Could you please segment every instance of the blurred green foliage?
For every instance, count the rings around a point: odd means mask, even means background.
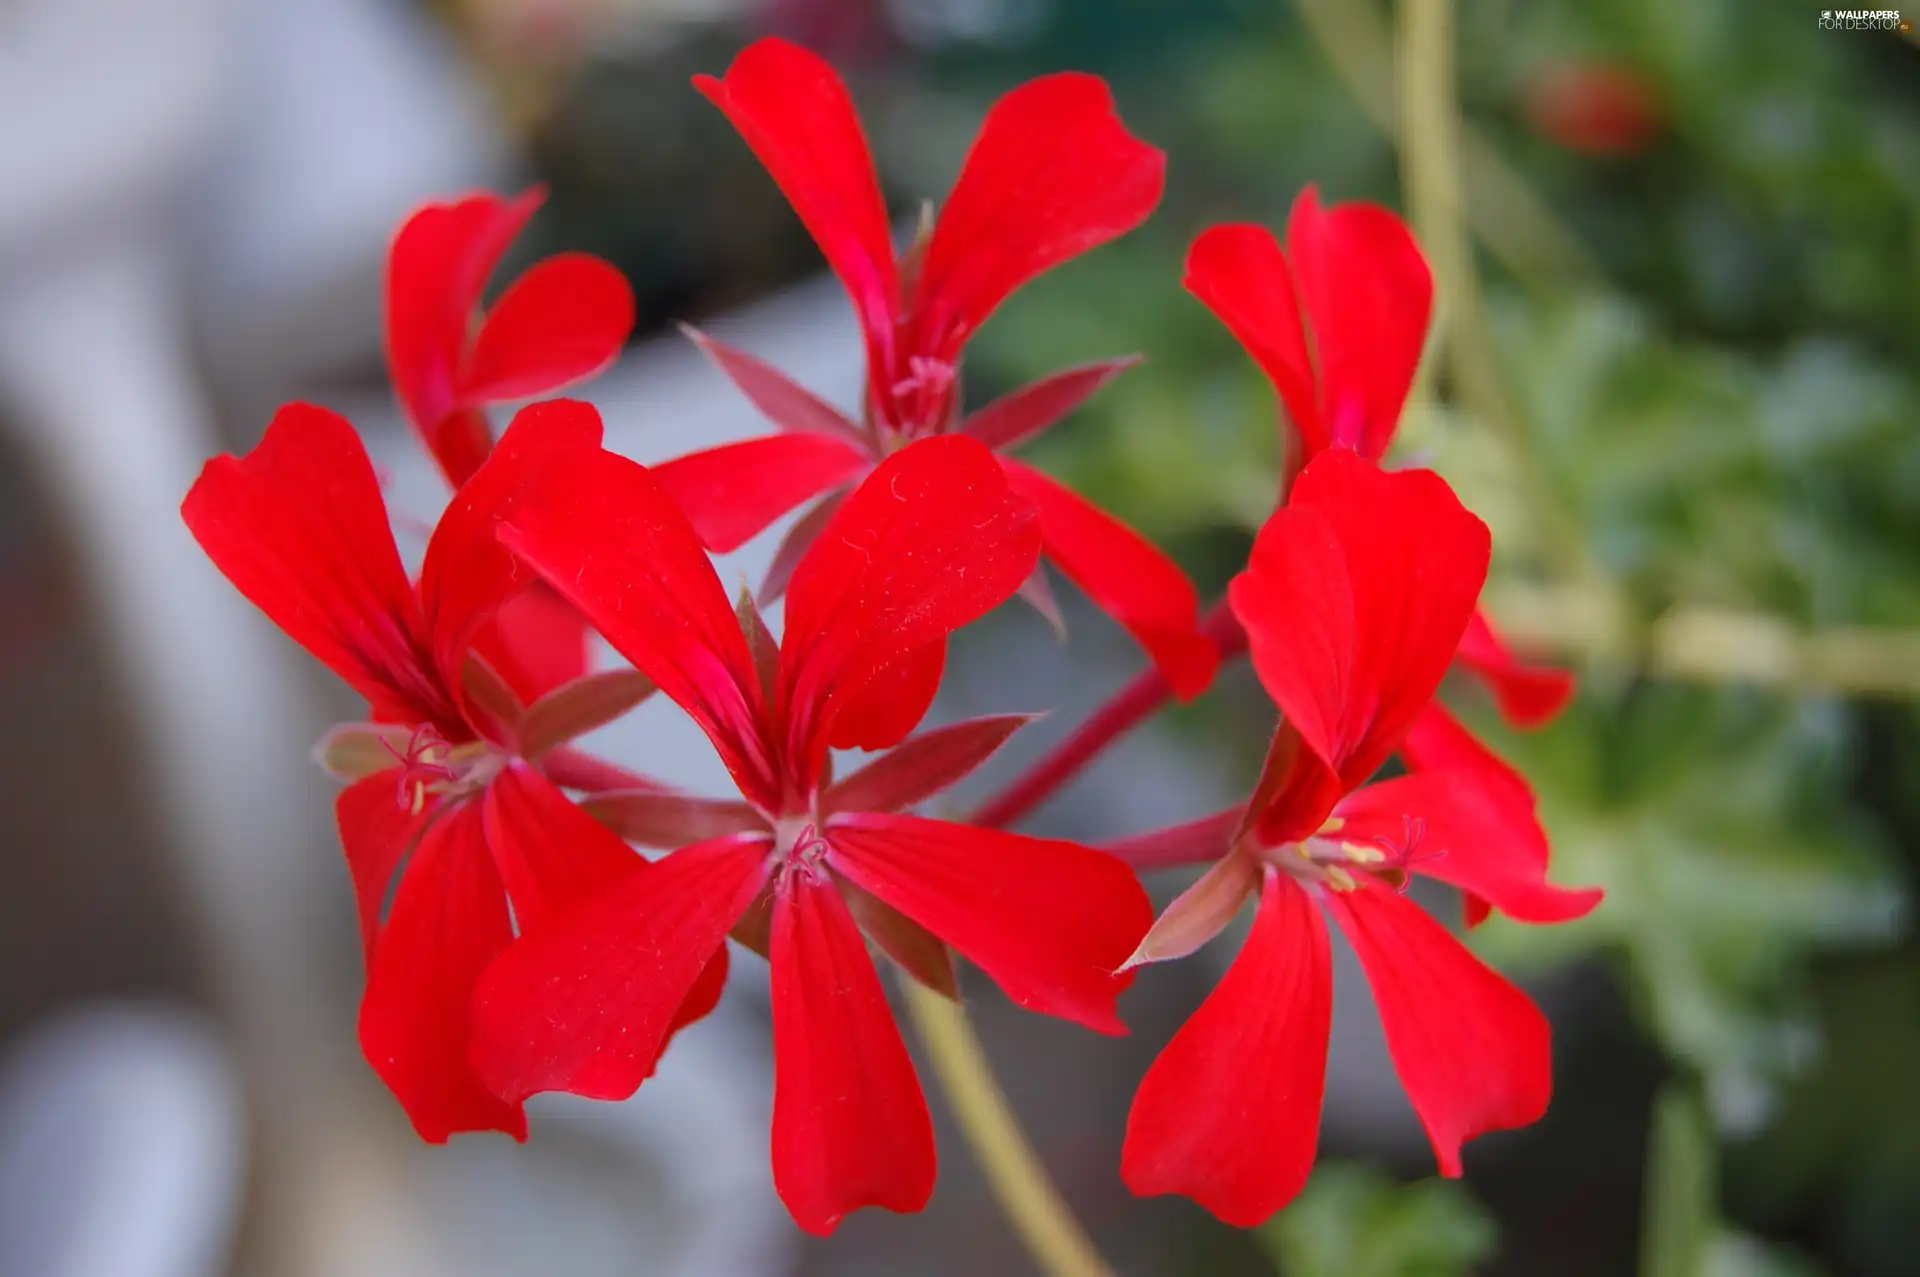
[[[1285,1277],[1465,1277],[1491,1256],[1498,1241],[1492,1221],[1461,1184],[1438,1179],[1405,1186],[1364,1165],[1327,1161],[1317,1167],[1306,1189],[1291,1207],[1258,1230],[1259,1239]]]

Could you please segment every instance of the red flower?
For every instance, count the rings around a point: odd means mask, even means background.
[[[1433,277],[1412,232],[1394,213],[1378,205],[1354,203],[1324,209],[1313,186],[1300,194],[1289,217],[1286,249],[1261,225],[1235,224],[1212,227],[1197,238],[1188,255],[1185,286],[1220,318],[1270,378],[1298,437],[1301,466],[1335,443],[1374,461],[1384,456],[1392,441],[1425,346],[1432,311]],[[1553,719],[1573,693],[1573,678],[1563,671],[1522,662],[1505,646],[1484,618],[1476,615],[1467,630],[1457,659],[1492,687],[1503,714],[1518,726],[1537,726]]]
[[[1529,79],[1522,98],[1526,117],[1536,131],[1567,149],[1594,156],[1623,156],[1645,149],[1665,126],[1665,113],[1658,94],[1643,75],[1626,66],[1600,61],[1570,61],[1547,66]]]
[[[405,575],[371,463],[350,424],[327,410],[298,403],[282,409],[252,454],[211,460],[183,503],[183,519],[217,567],[282,629],[369,700],[373,722],[336,729],[322,745],[323,761],[354,782],[338,797],[337,818],[358,904],[369,974],[359,1022],[363,1050],[424,1138],[439,1143],[458,1130],[500,1130],[525,1138],[525,1113],[484,1088],[468,1063],[471,990],[481,971],[514,937],[508,900],[523,932],[538,932],[557,911],[589,894],[644,875],[645,862],[560,794],[555,782],[585,786],[636,781],[566,749],[564,742],[630,708],[648,689],[630,670],[557,685],[524,681],[527,671],[493,665],[483,628],[496,609],[525,584],[495,537],[496,522],[514,507],[530,474],[551,459],[599,448],[600,422],[586,405],[557,401],[524,410],[491,456],[463,484],[430,540],[417,588]],[[696,1016],[712,1005],[722,973],[715,970],[682,1010]]]
[[[1130,870],[1110,856],[1079,846],[897,814],[970,772],[1020,721],[984,720],[923,734],[836,784],[829,778],[828,744],[893,744],[915,725],[895,708],[897,662],[1002,603],[1032,571],[1040,544],[1033,514],[980,443],[948,437],[914,444],[895,455],[847,499],[793,575],[784,641],[774,645],[749,598],[735,614],[696,534],[662,486],[642,467],[610,454],[570,455],[554,464],[502,534],[511,546],[700,723],[733,776],[744,802],[711,802],[679,795],[603,795],[595,809],[625,834],[676,849],[641,882],[615,888],[516,944],[490,970],[478,991],[475,1060],[492,1088],[514,1100],[545,1089],[622,1099],[642,1083],[679,1006],[729,934],[771,958],[777,1076],[773,1139],[775,1183],[800,1226],[824,1234],[861,1205],[920,1210],[933,1188],[935,1159],[929,1115],[861,933],[917,978],[949,994],[955,989],[946,943],[971,956],[1018,1004],[1116,1034],[1115,998],[1129,981],[1112,974],[1150,922],[1151,909]]]
[[[1221,857],[1157,922],[1129,964],[1184,956],[1217,933],[1251,895],[1260,898],[1255,928],[1227,976],[1149,1070],[1133,1105],[1123,1157],[1124,1178],[1140,1194],[1186,1193],[1232,1224],[1254,1225],[1285,1205],[1303,1186],[1314,1159],[1327,1056],[1332,976],[1319,905],[1346,931],[1372,984],[1395,1065],[1447,1176],[1460,1174],[1460,1144],[1476,1134],[1528,1124],[1545,1113],[1551,1089],[1549,1026],[1527,997],[1475,958],[1402,891],[1411,872],[1454,884],[1522,920],[1551,923],[1583,915],[1599,901],[1599,891],[1564,891],[1546,884],[1544,845],[1527,796],[1437,770],[1366,785],[1427,709],[1465,629],[1488,565],[1489,535],[1437,476],[1423,470],[1386,474],[1345,448],[1328,448],[1302,472],[1290,503],[1270,519],[1229,598],[1249,637],[1255,669],[1285,718],[1249,807],[1137,840],[1122,850],[1138,864]]]
[[[729,117],[774,176],[852,296],[864,334],[869,365],[863,422],[855,423],[766,364],[697,333],[694,339],[784,433],[694,454],[656,470],[712,550],[728,552],[809,499],[827,498],[791,531],[762,594],[764,602],[778,596],[811,538],[824,526],[841,494],[907,441],[955,430],[1003,451],[1040,434],[1134,362],[1127,358],[1062,372],[958,421],[961,349],[999,304],[1026,281],[1141,224],[1157,204],[1163,184],[1163,154],[1126,132],[1105,83],[1084,73],[1046,76],[1010,93],[993,108],[938,219],[905,261],[898,260],[874,165],[850,97],[830,65],[805,49],[771,37],[748,47],[720,80],[702,76],[695,82]],[[1198,598],[1178,566],[1135,532],[1036,470],[1006,458],[1008,480],[1037,506],[1046,555],[1142,644],[1182,698],[1198,695],[1212,680],[1218,653],[1197,631]],[[942,666],[929,655],[920,661],[917,687],[929,700]],[[1031,588],[1046,608],[1043,577]]]
[[[633,326],[635,305],[630,287],[615,267],[586,253],[564,253],[542,260],[516,279],[488,310],[481,311],[481,293],[504,253],[546,198],[538,186],[510,201],[488,193],[422,207],[399,229],[389,255],[386,280],[388,360],[396,391],[408,416],[452,485],[461,486],[490,454],[494,439],[483,409],[489,404],[548,394],[601,372],[616,359]]]

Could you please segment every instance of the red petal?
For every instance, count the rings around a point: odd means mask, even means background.
[[[1465,890],[1519,921],[1553,924],[1585,916],[1602,900],[1600,889],[1567,890],[1547,884],[1548,839],[1535,814],[1532,793],[1515,787],[1500,773],[1488,771],[1423,772],[1362,787],[1339,804],[1340,840],[1405,852],[1412,842],[1408,868]]]
[[[792,760],[801,767],[816,766],[837,712],[860,701],[861,688],[914,649],[935,643],[1009,598],[1033,569],[1040,550],[1038,525],[1031,504],[1009,491],[1006,476],[994,454],[971,438],[944,436],[917,441],[889,458],[851,494],[796,572],[789,594],[781,673]],[[869,746],[888,734],[877,730],[862,733]]]
[[[387,263],[387,344],[389,364],[397,395],[452,484],[458,488],[486,457],[486,448],[473,446],[471,426],[442,441],[440,425],[456,406],[456,377],[484,285],[506,250],[544,200],[545,192],[537,186],[512,200],[482,193],[451,203],[425,205],[404,224],[396,236]],[[478,423],[481,439],[489,442],[483,418]]]
[[[1163,191],[1165,155],[1126,131],[1105,81],[1080,72],[1044,76],[1008,93],[989,112],[957,182],[939,214],[920,277],[914,306],[917,353],[947,357],[1020,285],[1055,266],[1136,228],[1151,214]]]
[[[581,802],[586,812],[624,840],[643,846],[671,850],[709,840],[766,828],[766,821],[749,804],[706,799],[678,793],[641,790],[614,791],[595,793]]]
[[[1034,720],[1032,715],[983,716],[920,733],[824,792],[819,807],[825,816],[842,811],[891,812],[913,807],[960,781],[991,757],[1015,732]]]
[[[400,802],[399,771],[395,769],[375,773],[346,787],[336,798],[336,818],[344,853],[353,882],[366,962],[371,970],[373,953],[393,876],[436,812],[431,806],[417,813]]]
[[[1045,554],[1099,606],[1118,621],[1145,647],[1181,700],[1190,700],[1206,690],[1218,669],[1219,657],[1215,643],[1198,632],[1198,595],[1185,573],[1166,555],[1127,526],[1038,471],[1003,456],[1002,461],[1012,488],[1033,502],[1039,514]]]
[[[678,1016],[732,925],[746,910],[766,879],[770,843],[763,837],[730,837],[688,847],[637,873],[517,942],[488,970],[476,994],[473,1060],[495,1093],[520,1099],[540,1091],[563,1090],[601,1100],[630,1096],[651,1073]]]
[[[1374,204],[1350,203],[1323,210],[1313,187],[1306,188],[1296,200],[1288,224],[1288,251],[1314,336],[1323,416],[1335,441],[1377,460],[1390,445],[1424,348],[1431,317],[1433,291],[1432,274],[1410,230],[1393,212]]]
[[[937,695],[946,664],[947,642],[943,638],[909,650],[884,666],[840,698],[828,742],[835,749],[876,751],[890,748],[900,743],[923,721]]]
[[[771,765],[762,736],[760,689],[745,637],[703,546],[667,492],[639,465],[607,452],[568,455],[543,469],[536,489],[501,532],[501,539],[585,615],[620,652],[701,724],[746,795],[770,807],[776,805]]]
[[[1072,413],[1107,384],[1140,362],[1142,357],[1133,355],[1068,369],[1048,376],[1006,395],[968,416],[957,428],[997,451],[1008,449],[1035,438]]]
[[[1530,791],[1530,787],[1524,776],[1474,735],[1436,699],[1417,719],[1400,746],[1399,753],[1409,769],[1415,771],[1447,770],[1485,770],[1498,772],[1514,787]]]
[[[539,580],[504,601],[473,638],[473,648],[522,703],[530,705],[551,692],[586,675],[588,666],[588,626],[579,613]]]
[[[1309,458],[1325,448],[1331,440],[1331,427],[1321,417],[1314,367],[1291,269],[1276,239],[1266,228],[1246,223],[1210,227],[1190,246],[1183,285],[1224,323],[1272,382]]]
[[[872,458],[838,438],[812,433],[790,433],[750,439],[690,454],[655,467],[652,474],[681,507],[709,549],[717,553],[730,553],[764,530],[772,522],[809,499],[853,480],[872,466]]]
[[[1233,610],[1248,632],[1256,672],[1289,721],[1350,790],[1364,782],[1391,754],[1434,695],[1485,579],[1491,541],[1484,524],[1465,509],[1442,479],[1428,471],[1386,472],[1344,448],[1330,448],[1302,470],[1289,504],[1271,518],[1256,542],[1249,568],[1229,587]]]
[[[457,393],[463,406],[546,395],[602,372],[617,359],[634,325],[635,305],[632,290],[618,268],[596,257],[578,252],[560,254],[540,261],[520,276],[489,310],[462,369]]]
[[[313,405],[289,404],[277,413],[259,445],[244,458],[221,456],[209,461],[182,505],[182,517],[208,556],[233,584],[283,630],[367,698],[381,721],[433,724],[453,739],[464,738],[467,732],[430,658],[425,619],[401,562],[373,467],[357,434],[343,417]]]
[[[848,92],[830,64],[809,51],[775,37],[756,41],[735,59],[723,79],[695,76],[694,85],[728,116],[780,187],[851,295],[869,338],[869,357],[876,353],[875,342],[889,342],[899,290],[890,223],[866,139]]]
[[[549,780],[527,765],[512,764],[487,788],[484,806],[484,832],[523,935],[542,928],[571,907],[611,889],[629,874],[646,869],[646,863],[614,834],[568,800]]]
[[[796,875],[776,894],[771,938],[772,996],[776,1059],[776,1088],[773,1125],[773,1165],[776,1187],[798,1225],[812,1234],[828,1235],[848,1213],[871,1204],[899,1212],[919,1212],[930,1198],[937,1170],[932,1124],[925,1100],[862,937],[845,905],[831,885],[809,882]]]
[[[598,454],[602,432],[600,417],[592,406],[573,400],[553,400],[523,408],[484,465],[455,494],[430,539],[422,565],[419,590],[433,634],[435,658],[447,682],[459,687],[468,649],[483,624],[509,599],[527,587],[532,577],[498,540],[498,529],[528,495],[534,478],[555,460],[571,454],[588,457]]]
[[[745,352],[724,343],[691,326],[682,323],[680,330],[708,356],[770,421],[784,431],[819,434],[839,439],[862,450],[871,450],[874,442],[866,430],[835,408],[769,364]]]
[[[1258,1225],[1298,1196],[1314,1164],[1326,1074],[1331,1012],[1332,978],[1327,931],[1304,890],[1285,875],[1268,872],[1254,929],[1223,981],[1150,1067],[1133,1102],[1122,1157],[1122,1175],[1138,1195],[1188,1195],[1229,1224],[1245,1228]]]
[[[1461,640],[1456,659],[1484,680],[1493,692],[1503,716],[1518,727],[1533,727],[1545,724],[1562,711],[1575,690],[1575,679],[1568,672],[1547,666],[1528,664],[1518,659],[1479,610],[1475,611]]]
[[[359,1017],[359,1034],[365,1057],[403,1105],[422,1139],[440,1144],[456,1131],[499,1130],[524,1140],[527,1123],[518,1103],[502,1101],[479,1080],[468,1061],[473,990],[483,970],[513,939],[505,893],[488,851],[479,806],[469,803],[443,815],[425,834],[399,885],[389,918],[378,940]]]
[[[1320,829],[1347,788],[1339,777],[1303,739],[1295,723],[1283,720],[1277,729],[1252,796],[1248,802],[1242,830],[1252,830],[1263,847],[1278,847],[1307,837]]]
[[[1431,1140],[1443,1175],[1461,1175],[1460,1144],[1478,1134],[1528,1125],[1546,1113],[1552,1088],[1550,1033],[1548,1022],[1525,994],[1482,963],[1413,900],[1381,887],[1329,893],[1329,906],[1359,956],[1375,995],[1395,1068]]]
[[[557,785],[591,794],[614,790],[664,791],[670,788],[659,782],[586,753],[572,746],[562,746],[551,751],[540,760],[541,769]]]
[[[1139,872],[1195,864],[1210,863],[1225,857],[1244,818],[1244,809],[1237,807],[1196,820],[1104,845],[1102,849],[1122,860]]]
[[[1124,1033],[1114,1003],[1131,978],[1114,975],[1152,924],[1152,908],[1133,873],[1115,858],[1080,845],[901,815],[851,813],[831,818],[827,829],[832,867],[974,960],[1021,1007],[1075,1021],[1102,1033]]]

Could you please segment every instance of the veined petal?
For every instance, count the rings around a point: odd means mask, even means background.
[[[747,803],[702,798],[670,791],[634,790],[612,790],[591,794],[580,803],[586,813],[624,840],[648,847],[671,850],[714,839],[766,829],[766,820]]]
[[[863,934],[907,974],[926,987],[954,1001],[960,998],[952,952],[946,944],[920,925],[846,878],[835,874],[834,882]]]
[[[727,376],[768,420],[784,431],[819,434],[838,439],[861,450],[871,450],[873,442],[866,429],[768,363],[721,341],[683,322],[680,329]]]
[[[773,1126],[773,1165],[776,1187],[796,1222],[810,1234],[829,1235],[847,1213],[872,1204],[903,1213],[922,1210],[931,1196],[937,1169],[932,1123],[923,1094],[862,937],[840,896],[830,883],[810,881],[796,873],[775,896],[771,940],[772,996],[776,1060],[776,1087]]]
[[[898,297],[898,280],[889,220],[868,144],[849,94],[831,65],[810,51],[778,38],[763,38],[738,55],[722,79],[696,75],[694,85],[727,115],[782,190],[851,296],[868,335],[870,359],[877,343],[889,341]]]
[[[426,622],[395,545],[373,467],[357,434],[343,417],[310,404],[289,404],[277,413],[259,445],[243,459],[225,455],[210,460],[183,503],[181,515],[203,550],[234,586],[292,638],[366,697],[381,721],[433,724],[452,739],[465,738],[466,730],[432,660]]]
[[[1335,441],[1372,460],[1382,456],[1390,445],[1424,348],[1431,317],[1433,289],[1431,272],[1410,230],[1394,213],[1377,205],[1353,202],[1324,210],[1313,187],[1307,187],[1295,201],[1288,224],[1288,252],[1313,333],[1319,373],[1321,410]]]
[[[934,644],[1012,596],[1038,560],[1040,536],[1032,505],[1011,491],[996,456],[974,439],[943,435],[913,443],[890,457],[849,496],[795,574],[789,594],[781,659],[781,704],[788,725],[790,758],[801,767],[817,767],[821,750],[834,731],[834,717],[850,704],[860,704],[863,689],[914,649]],[[860,733],[869,746],[887,735],[876,729]],[[890,723],[896,741],[915,724]]]
[[[1254,791],[1246,807],[1241,831],[1252,830],[1262,846],[1278,847],[1304,839],[1320,829],[1347,788],[1339,776],[1302,738],[1294,723],[1285,720],[1277,728]]]
[[[1080,366],[1049,375],[1007,395],[965,417],[957,429],[973,437],[997,451],[1013,448],[1042,434],[1073,412],[1111,381],[1140,362],[1143,356],[1133,355]]]
[[[1542,726],[1560,713],[1575,692],[1575,679],[1569,672],[1552,667],[1524,662],[1516,656],[1486,618],[1484,612],[1476,608],[1463,635],[1455,659],[1484,681],[1492,691],[1504,718],[1518,727]]]
[[[511,200],[483,192],[451,203],[428,204],[413,214],[396,235],[386,264],[387,359],[398,397],[452,485],[458,488],[485,459],[490,441],[482,418],[476,440],[470,427],[442,439],[441,422],[456,409],[456,382],[472,319],[487,280],[508,248],[546,197],[543,188],[536,187]]]
[[[655,479],[671,494],[710,550],[727,554],[753,538],[781,516],[811,498],[844,485],[873,466],[872,456],[831,435],[795,432],[745,440],[687,455],[653,468]]]
[[[1432,1142],[1442,1175],[1459,1177],[1461,1143],[1479,1134],[1528,1125],[1546,1114],[1552,1087],[1550,1029],[1544,1017],[1524,993],[1486,966],[1413,900],[1381,887],[1363,887],[1357,891],[1329,893],[1329,907],[1359,955],[1380,1010],[1388,1046],[1403,1085]]]
[[[1167,906],[1121,969],[1148,963],[1172,960],[1190,955],[1223,931],[1262,882],[1262,867],[1245,852],[1230,852],[1213,865],[1202,877]]]
[[[523,763],[513,763],[487,787],[483,809],[483,826],[487,843],[511,901],[522,935],[541,929],[570,908],[610,889],[630,874],[647,869],[646,863],[614,834],[570,801],[545,776]]]
[[[1292,272],[1277,239],[1266,228],[1249,223],[1211,226],[1196,239],[1188,253],[1184,286],[1219,318],[1269,378],[1301,440],[1306,458],[1317,454],[1331,442],[1331,427],[1321,417],[1315,369]]]
[[[745,795],[769,807],[776,805],[771,757],[764,736],[761,695],[751,654],[733,609],[699,539],[669,495],[642,466],[607,452],[569,453],[544,467],[533,490],[500,533],[503,541],[589,619],[622,654],[697,720],[714,743]]]
[[[1491,542],[1485,525],[1463,508],[1443,479],[1427,471],[1386,472],[1343,447],[1324,451],[1302,471],[1288,505],[1275,513],[1257,539],[1249,567],[1229,587],[1234,612],[1248,632],[1255,669],[1291,724],[1350,789],[1366,781],[1394,750],[1433,697],[1484,582]]]
[[[1405,868],[1458,887],[1519,921],[1540,924],[1569,921],[1589,914],[1604,896],[1600,889],[1564,889],[1546,883],[1549,841],[1535,814],[1533,795],[1498,772],[1484,771],[1427,771],[1362,787],[1341,802],[1339,839],[1386,851],[1389,865],[1402,858]]]
[[[376,944],[359,1018],[359,1035],[365,1056],[405,1109],[422,1139],[439,1144],[458,1131],[500,1130],[524,1141],[527,1123],[519,1103],[500,1099],[482,1083],[468,1062],[473,989],[483,970],[512,940],[506,895],[485,843],[479,806],[468,802],[445,814],[427,830],[396,891],[392,910]]]
[[[1138,533],[1042,473],[1004,456],[1001,460],[1012,489],[1032,501],[1039,514],[1044,553],[1100,607],[1121,624],[1142,644],[1182,701],[1193,699],[1210,685],[1219,665],[1218,648],[1199,631],[1198,596],[1191,582],[1178,565]]]
[[[1177,1194],[1189,1196],[1229,1224],[1245,1228],[1258,1225],[1298,1196],[1314,1164],[1326,1074],[1332,999],[1330,949],[1325,927],[1304,889],[1287,876],[1267,871],[1253,931],[1224,979],[1151,1066],[1133,1102],[1122,1154],[1122,1175],[1131,1190],[1142,1196]]]
[[[1114,1003],[1131,978],[1115,974],[1152,923],[1152,908],[1133,873],[1112,856],[1075,844],[899,815],[846,813],[828,821],[829,861],[834,869],[923,926],[979,965],[1019,1006],[1078,1022],[1101,1033],[1124,1033]]]
[[[610,263],[586,253],[570,252],[543,259],[523,273],[491,306],[461,370],[457,393],[461,406],[546,395],[602,372],[617,359],[635,323],[635,301],[624,275]]]
[[[993,755],[1016,731],[1035,720],[1033,715],[1010,714],[977,718],[937,728],[912,737],[868,765],[825,790],[819,805],[823,816],[845,811],[890,812],[910,808],[936,795],[967,776]]]
[[[430,539],[422,565],[419,591],[432,631],[436,663],[449,685],[463,687],[463,664],[477,633],[504,603],[536,579],[498,540],[498,529],[525,500],[539,471],[568,455],[588,457],[598,454],[602,432],[599,414],[590,405],[574,400],[554,400],[531,405],[519,412],[487,462],[456,492]]]
[[[947,641],[943,638],[912,648],[880,667],[838,699],[828,740],[833,749],[879,751],[896,746],[913,731],[926,716],[938,694],[946,665]]]
[[[915,294],[916,352],[946,358],[1018,287],[1049,269],[1128,232],[1145,221],[1159,201],[1164,184],[1165,154],[1129,133],[1119,117],[1108,85],[1096,76],[1071,72],[1043,76],[1008,93],[991,109],[935,225]]]
[[[343,789],[336,799],[336,818],[344,854],[354,886],[365,960],[370,968],[386,901],[396,871],[436,815],[436,808],[423,806],[419,812],[400,802],[400,772],[395,768],[368,775]],[[390,768],[396,760],[388,756]]]
[[[734,836],[691,846],[620,882],[515,943],[484,975],[475,999],[473,1061],[495,1094],[522,1099],[539,1091],[559,1090],[599,1099],[625,1099],[650,1075],[679,1013],[736,920],[744,913],[767,878],[770,841],[764,837]]]

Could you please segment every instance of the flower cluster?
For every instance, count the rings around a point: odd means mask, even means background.
[[[617,271],[580,254],[539,262],[482,313],[481,290],[540,199],[480,196],[420,210],[395,238],[388,277],[388,349],[398,397],[455,492],[410,579],[365,448],[345,419],[309,404],[284,407],[250,455],[212,460],[182,507],[187,526],[236,587],[368,701],[367,720],[329,733],[319,757],[347,783],[336,810],[368,959],[359,1029],[365,1054],[426,1140],[485,1129],[526,1137],[525,1098],[544,1090],[621,1100],[643,1086],[675,1032],[716,1005],[734,942],[770,962],[776,1063],[772,1158],[778,1190],[801,1226],[824,1233],[860,1206],[919,1210],[935,1185],[933,1127],[872,955],[937,993],[957,998],[956,951],[1024,1008],[1120,1034],[1116,1004],[1138,965],[1191,954],[1254,900],[1254,929],[1228,975],[1145,1076],[1129,1122],[1122,1172],[1138,1193],[1186,1193],[1233,1223],[1260,1221],[1296,1195],[1314,1159],[1331,1009],[1327,914],[1350,938],[1375,989],[1395,1063],[1446,1174],[1458,1174],[1464,1139],[1538,1119],[1550,1096],[1548,1028],[1538,1010],[1404,893],[1411,874],[1457,886],[1472,925],[1495,909],[1527,923],[1580,917],[1599,896],[1547,884],[1547,845],[1526,783],[1435,701],[1450,665],[1480,676],[1516,724],[1544,722],[1572,693],[1565,674],[1519,663],[1475,608],[1490,558],[1488,531],[1432,472],[1382,468],[1421,355],[1433,293],[1424,258],[1402,222],[1382,208],[1298,200],[1283,245],[1259,226],[1217,226],[1193,245],[1186,286],[1225,321],[1277,387],[1291,448],[1279,502],[1220,611],[1203,623],[1193,587],[1173,561],[1111,515],[1009,455],[1125,370],[1131,358],[1061,372],[986,406],[962,411],[962,350],[999,303],[1027,280],[1140,224],[1159,202],[1164,156],[1128,132],[1098,78],[1051,75],[1012,92],[991,111],[948,200],[899,254],[858,117],[832,68],[798,46],[767,39],[697,87],[726,113],[778,182],[852,296],[867,351],[867,386],[856,420],[747,354],[692,334],[777,432],[647,469],[606,449],[595,410],[562,398],[523,407],[496,443],[487,406],[548,395],[609,365],[630,333],[634,303]],[[950,635],[1018,594],[1048,610],[1047,559],[1140,642],[1169,696],[1198,697],[1225,655],[1247,651],[1282,723],[1252,797],[1229,812],[1099,849],[912,813],[985,762],[1027,719],[1000,715],[917,732],[939,685]],[[732,797],[693,796],[590,755],[571,743],[659,693],[703,728],[735,784]],[[710,561],[806,503],[759,593],[730,600]],[[1138,873],[1205,862],[1207,872],[1155,921]],[[585,653],[589,626],[632,666],[593,673]],[[877,755],[836,778],[833,750]],[[776,640],[761,611],[779,600],[785,616]]]

